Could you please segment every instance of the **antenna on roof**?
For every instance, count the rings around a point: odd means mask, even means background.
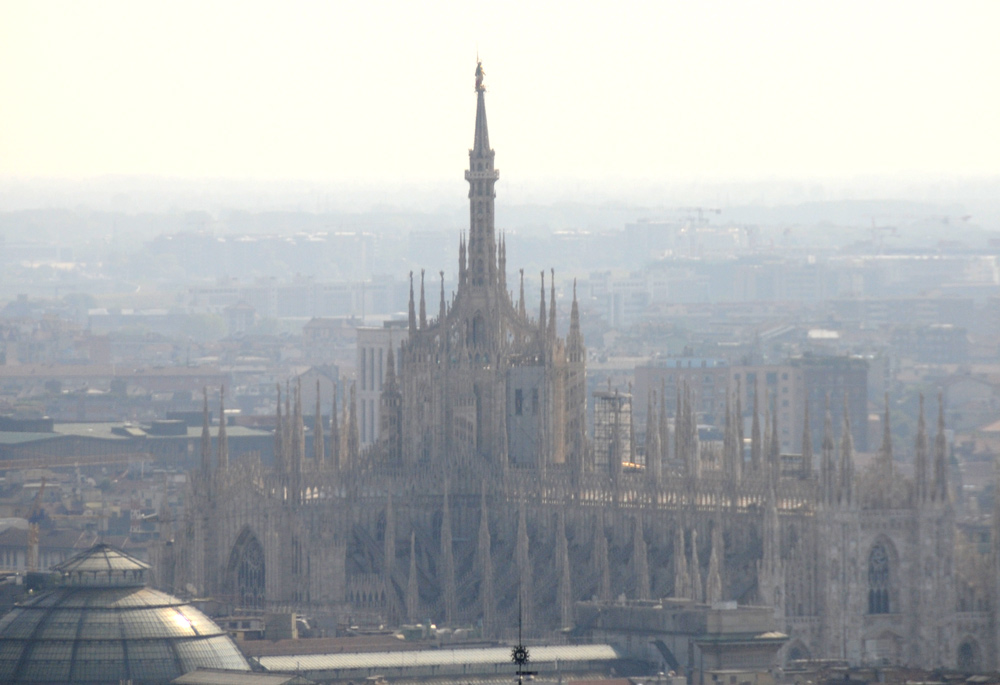
[[[511,659],[517,666],[517,681],[519,685],[523,685],[523,676],[535,676],[537,672],[525,670],[525,666],[529,663],[529,650],[524,646],[522,638],[522,601],[523,597],[519,586],[518,599],[519,597],[518,620],[518,644],[513,647],[511,651]]]

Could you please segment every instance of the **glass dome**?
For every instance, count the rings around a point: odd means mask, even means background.
[[[61,574],[62,584],[20,603],[0,620],[0,683],[104,683],[130,680],[134,683],[165,683],[197,667],[250,671],[249,664],[228,635],[207,616],[179,598],[144,586],[148,565],[106,545],[97,545],[53,569]]]

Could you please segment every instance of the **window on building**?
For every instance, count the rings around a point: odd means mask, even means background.
[[[264,605],[265,589],[265,562],[263,549],[256,537],[246,528],[240,535],[230,554],[228,569],[233,586],[236,592],[235,601],[241,608],[262,609]]]
[[[522,389],[516,389],[514,399],[514,410],[516,416],[521,416],[523,413],[523,394]]]
[[[532,415],[538,415],[539,411],[539,394],[537,388],[532,388]]]
[[[890,561],[885,547],[880,543],[874,546],[870,552],[868,568],[869,594],[869,614],[890,614]]]

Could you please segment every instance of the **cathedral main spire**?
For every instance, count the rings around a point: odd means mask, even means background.
[[[472,286],[497,286],[497,248],[494,227],[494,187],[500,173],[494,168],[494,151],[490,148],[484,96],[485,90],[483,83],[484,72],[480,61],[476,69],[477,108],[473,148],[469,152],[469,168],[464,175],[469,184],[470,216],[470,231],[468,245],[468,278]]]
[[[474,143],[474,151],[490,151],[489,138],[484,98],[486,89],[483,83],[484,76],[484,72],[481,61],[477,61],[477,66],[475,74],[476,81],[475,90],[477,94],[477,108]]]

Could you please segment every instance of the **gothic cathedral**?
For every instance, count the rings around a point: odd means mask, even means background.
[[[1000,552],[963,554],[949,492],[943,414],[932,444],[921,412],[912,480],[897,473],[889,431],[872,466],[856,474],[850,427],[826,424],[819,459],[812,458],[810,440],[793,469],[782,463],[769,421],[756,417],[746,460],[739,394],[732,391],[721,450],[700,449],[692,405],[682,397],[675,418],[651,400],[642,467],[623,469],[617,450],[599,455],[587,437],[585,355],[575,291],[566,339],[558,337],[554,274],[529,309],[521,275],[516,298],[508,287],[505,242],[494,226],[495,186],[499,176],[488,134],[482,66],[476,68],[476,121],[468,168],[470,231],[460,240],[457,291],[446,299],[442,281],[437,317],[428,317],[423,273],[416,298],[411,275],[408,339],[386,359],[378,443],[360,450],[353,396],[342,421],[311,426],[313,448],[308,456],[301,393],[292,387],[279,402],[273,467],[247,455],[230,461],[222,425],[214,461],[206,421],[201,471],[192,475],[185,516],[170,534],[176,542],[162,553],[160,584],[213,597],[233,610],[290,611],[373,625],[433,620],[441,626],[477,626],[485,637],[511,636],[517,628],[519,603],[526,632],[539,636],[572,625],[575,601],[675,597],[710,603],[723,600],[772,605],[789,639],[784,656],[844,659],[854,664],[878,661],[929,667],[959,665],[997,669],[1000,625],[996,619]]]

